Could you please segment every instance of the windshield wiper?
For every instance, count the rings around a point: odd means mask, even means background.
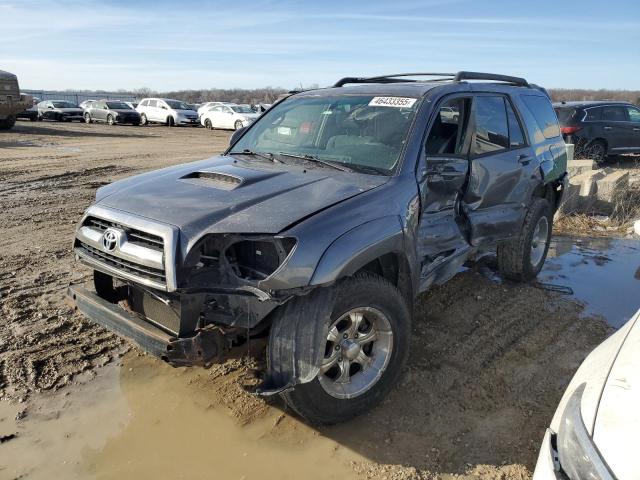
[[[352,173],[353,170],[339,163],[328,160],[322,159],[316,156],[308,154],[303,155],[301,154],[295,154],[283,152],[279,152],[278,154],[284,156],[306,160],[313,161],[333,168],[339,170]]]
[[[257,152],[247,149],[242,150],[244,151],[238,152],[228,152],[232,155],[236,154],[239,154],[251,156],[257,156],[261,158],[263,158],[270,161],[274,163],[283,163],[275,158],[273,154],[268,152],[263,153],[259,152]]]

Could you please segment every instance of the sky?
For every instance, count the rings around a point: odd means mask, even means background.
[[[386,1],[362,0],[280,1],[262,0],[218,1],[111,0],[0,0],[0,69],[16,73],[23,89],[131,89],[146,87],[160,91],[207,88],[307,87],[313,85],[327,86],[344,76],[362,76],[406,72],[450,72],[470,70],[517,75],[549,88],[587,88],[640,89],[640,0],[497,0],[400,0]]]

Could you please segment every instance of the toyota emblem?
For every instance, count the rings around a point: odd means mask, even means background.
[[[110,252],[116,249],[117,241],[119,234],[116,230],[108,228],[104,233],[102,237],[102,245],[106,251]]]

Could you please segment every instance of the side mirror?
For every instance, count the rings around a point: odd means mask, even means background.
[[[160,107],[165,110],[167,110],[167,107],[163,105]]]
[[[243,135],[247,128],[248,127],[242,127],[234,131],[230,138],[230,143],[228,144],[232,145]]]
[[[51,105],[47,106],[48,109],[52,109],[55,108]]]

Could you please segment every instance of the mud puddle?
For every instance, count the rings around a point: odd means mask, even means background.
[[[601,315],[612,327],[619,328],[640,308],[640,241],[631,239],[572,237],[557,236],[553,238],[549,251],[549,255],[543,270],[538,278],[540,282],[569,287],[573,290],[573,297],[585,305],[584,315]]]
[[[212,373],[201,369],[173,369],[150,357],[131,354],[122,359],[122,364],[104,367],[91,382],[80,381],[78,387],[69,393],[58,392],[19,404],[0,403],[0,436],[8,439],[1,444],[0,478],[120,479],[125,478],[147,479],[166,478],[275,479],[300,478],[301,471],[307,479],[347,479],[357,477],[350,463],[362,460],[361,456],[329,439],[277,409],[265,405],[260,416],[243,426],[235,414],[242,406],[223,406],[215,399],[216,391],[206,386]],[[231,403],[248,401],[239,394]]]

